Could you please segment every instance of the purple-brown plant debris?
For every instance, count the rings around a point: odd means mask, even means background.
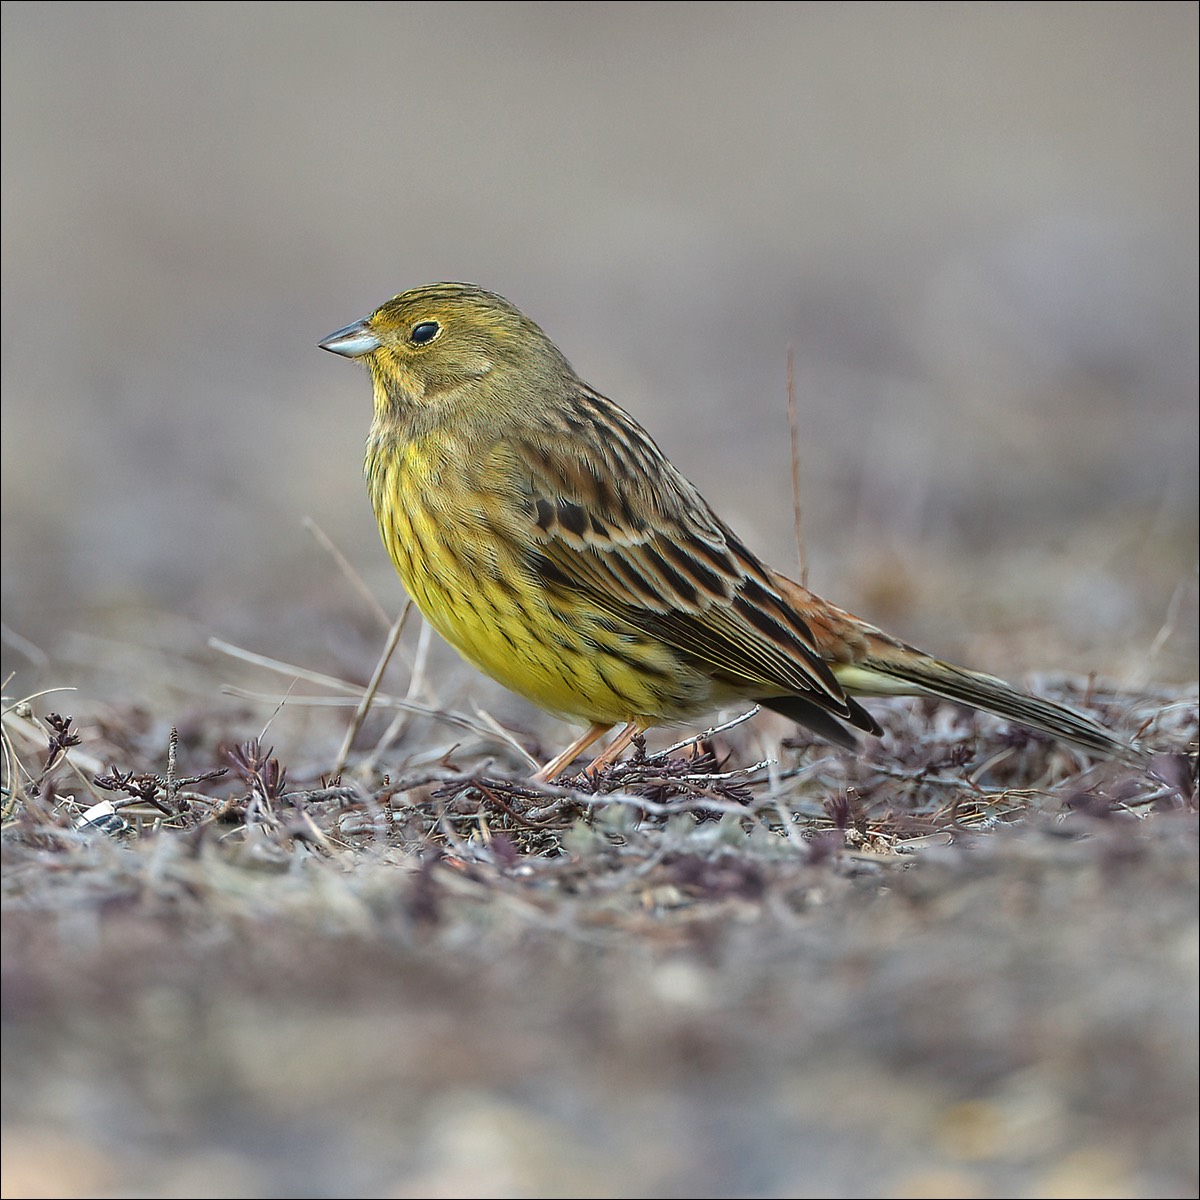
[[[758,853],[745,839],[753,832],[771,835],[783,849],[809,843],[809,860],[836,861],[831,839],[850,850],[892,854],[936,834],[944,838],[1029,821],[1104,820],[1194,806],[1195,761],[1182,748],[1196,744],[1196,706],[1165,696],[1139,698],[1137,713],[1127,704],[1124,719],[1150,729],[1156,744],[1181,748],[1156,757],[1152,772],[1086,761],[1048,739],[951,705],[896,700],[878,706],[884,737],[865,740],[858,754],[838,753],[804,735],[789,736],[763,754],[747,725],[738,723],[655,754],[639,736],[627,757],[594,774],[580,774],[544,787],[475,767],[461,749],[441,755],[441,766],[410,772],[356,771],[352,758],[346,779],[289,790],[289,768],[259,737],[214,744],[212,755],[231,763],[177,775],[174,762],[178,737],[171,731],[166,775],[139,762],[93,773],[90,784],[101,793],[123,797],[112,803],[145,834],[219,828],[223,844],[249,835],[274,841],[289,854],[301,843],[314,853],[330,855],[336,847],[390,848],[468,860],[480,853],[499,866],[570,855],[578,829],[589,829],[600,842],[627,847],[634,841],[653,854],[655,836],[671,840],[708,824],[734,831],[720,853]],[[46,714],[44,764],[13,791],[40,800],[17,820],[18,829],[44,824],[66,830],[89,804],[70,793],[68,765],[72,751],[90,749],[69,716]],[[137,734],[99,737],[132,757],[154,725],[131,713]],[[1092,694],[1086,700],[1115,719],[1122,713],[1116,697]],[[188,747],[193,757],[205,754],[203,736]]]
[[[277,803],[284,798],[287,772],[274,755],[274,747],[264,749],[259,739],[255,738],[242,743],[227,751],[227,755],[241,779],[267,803]]]
[[[1126,1136],[1150,1164],[1194,1162],[1195,691],[1163,689],[1105,702],[1114,726],[1163,750],[1148,772],[1102,763],[951,706],[896,700],[873,705],[885,733],[851,755],[808,739],[779,740],[780,724],[753,718],[662,749],[661,731],[605,770],[534,786],[508,742],[458,718],[447,746],[419,727],[359,754],[336,776],[346,710],[328,710],[289,740],[287,720],[273,726],[272,745],[240,728],[245,715],[187,714],[186,738],[143,709],[106,704],[102,719],[36,718],[29,702],[5,721],[4,937],[8,1079],[15,1115],[5,1143],[43,1154],[23,1130],[32,1095],[57,1122],[66,1078],[86,1081],[73,1103],[142,1130],[177,1095],[163,1128],[173,1147],[183,1120],[200,1129],[214,1109],[250,1128],[266,1102],[265,1144],[276,1145],[278,1114],[312,1110],[309,1132],[350,1111],[354,1138],[321,1144],[335,1158],[368,1127],[389,1147],[402,1127],[425,1146],[424,1113],[446,1111],[445,1144],[477,1141],[478,1096],[496,1097],[499,1143],[546,1149],[546,1094],[583,1098],[587,1140],[611,1113],[635,1112],[637,1129],[679,1119],[654,1088],[667,1078],[698,1099],[686,1120],[710,1129],[714,1102],[725,1103],[738,1154],[764,1152],[746,1141],[746,1086],[759,1087],[755,1124],[774,1145],[804,1144],[770,1190],[789,1195],[810,1168],[812,1136],[857,1148],[925,1103],[916,1172],[943,1150],[952,1182],[963,1176],[962,1139],[992,1155],[966,1189],[981,1194],[1194,1195],[1145,1169],[1143,1183],[1106,1189],[1061,1174],[1091,1137],[1103,1155]],[[928,1194],[927,1174],[894,1187],[890,1146],[874,1192]],[[1002,1139],[1026,1173],[1007,1189],[991,1176]],[[512,1123],[511,1096],[535,1094],[536,1119]],[[123,1112],[121,1094],[145,1075],[145,1097]],[[363,1182],[363,1195],[395,1189],[384,1171]],[[778,1136],[780,1116],[797,1106],[797,1137]],[[578,1195],[633,1191],[587,1180]],[[46,1051],[64,1045],[63,1068]]]
[[[48,744],[44,769],[48,771],[56,765],[61,755],[68,749],[81,743],[81,737],[72,727],[72,718],[68,716],[64,717],[57,713],[46,713],[45,722],[52,731]]]

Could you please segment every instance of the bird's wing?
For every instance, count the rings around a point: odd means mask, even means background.
[[[854,720],[858,712],[823,659],[801,614],[786,602],[774,586],[771,573],[712,512],[695,488],[672,467],[647,435],[628,416],[599,396],[584,394],[554,416],[555,426],[506,444],[504,451],[529,507],[531,521],[529,563],[545,587],[579,594],[640,632],[672,646],[715,676],[753,694],[760,687],[764,696],[795,693],[839,716]]]

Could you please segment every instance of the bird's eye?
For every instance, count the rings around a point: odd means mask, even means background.
[[[440,333],[441,327],[436,321],[428,321],[419,323],[413,327],[410,333],[410,341],[415,344],[422,345],[429,343]]]

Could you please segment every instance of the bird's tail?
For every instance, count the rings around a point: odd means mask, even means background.
[[[929,695],[961,703],[1036,729],[1094,754],[1136,766],[1146,766],[1151,754],[1137,745],[1126,742],[1087,717],[1053,701],[1028,694],[997,678],[941,661],[885,633],[821,599],[787,578],[776,576],[776,584],[804,614],[818,649],[847,693],[866,696]]]
[[[835,675],[849,693],[861,695],[902,695],[925,694],[965,704],[1032,728],[1072,744],[1092,754],[1138,766],[1146,765],[1150,755],[1140,747],[1124,741],[1084,715],[1053,701],[1025,693],[999,679],[908,650],[902,657],[872,657],[852,666],[835,667]]]

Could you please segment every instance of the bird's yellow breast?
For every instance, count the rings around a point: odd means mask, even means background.
[[[374,434],[367,447],[366,477],[382,540],[407,591],[428,622],[469,662],[507,687],[553,713],[612,724],[641,717],[660,721],[681,718],[706,705],[712,682],[683,662],[672,649],[626,625],[585,597],[548,591],[529,563],[534,524],[513,480],[504,477],[500,455],[481,454],[441,432],[418,439],[400,439]]]

